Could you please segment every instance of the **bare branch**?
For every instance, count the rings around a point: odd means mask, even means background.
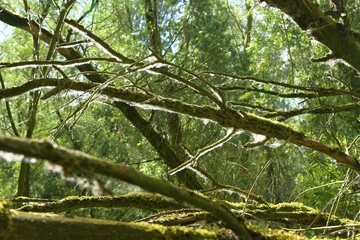
[[[124,63],[125,64],[131,64],[135,63],[135,61],[126,57],[113,49],[104,41],[91,32],[89,31],[81,25],[76,22],[75,20],[71,20],[65,19],[65,23],[69,25],[71,28],[79,33],[87,39],[94,42],[102,51],[108,54],[112,57]]]
[[[198,152],[188,160],[170,171],[169,172],[170,175],[174,174],[186,168],[190,168],[191,169],[190,165],[192,165],[196,166],[197,164],[198,159],[202,156],[208,153],[221,146],[228,141],[235,135],[238,133],[238,129],[232,129],[228,130],[225,136],[216,142],[204,147],[204,148],[198,150]]]
[[[330,96],[351,95],[360,98],[360,94],[355,92],[351,92],[347,90],[332,88],[307,87],[275,81],[263,79],[252,76],[239,76],[230,74],[207,71],[204,72],[205,73],[222,76],[234,79],[245,80],[265,84],[270,84],[275,86],[279,86],[291,89],[292,90],[298,90],[310,92],[314,93],[300,93],[302,92],[294,93],[281,93],[267,90],[259,89],[253,86],[249,87],[237,86],[222,86],[218,88],[221,90],[225,90],[229,91],[236,90],[243,90],[250,91],[259,92],[276,96],[290,98],[314,98],[326,96]]]

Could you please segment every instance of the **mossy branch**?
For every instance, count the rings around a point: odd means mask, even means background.
[[[165,181],[153,178],[146,175],[133,168],[124,165],[111,163],[104,160],[79,151],[70,150],[56,145],[45,139],[41,140],[25,139],[0,135],[0,150],[21,154],[29,157],[33,157],[42,159],[46,159],[55,164],[62,166],[64,171],[70,175],[76,175],[90,177],[96,173],[115,178],[138,186],[150,192],[160,193],[165,196],[173,198],[181,202],[185,202],[211,213],[215,216],[222,220],[238,235],[242,235],[243,239],[252,239],[242,219],[238,220],[229,210],[199,193],[175,186]]]
[[[221,93],[210,84],[200,77],[198,75],[197,78],[206,83],[216,94],[213,94],[207,91],[202,87],[178,75],[172,73],[159,67],[155,66],[160,63],[170,66],[175,66],[180,69],[181,67],[172,64],[163,60],[153,52],[153,54],[157,57],[157,61],[145,64],[126,57],[120,53],[116,51],[109,45],[99,37],[95,35],[95,34],[73,20],[67,20],[66,18],[65,22],[73,29],[89,40],[94,42],[103,52],[108,54],[118,60],[131,66],[126,71],[132,72],[143,71],[145,70],[153,74],[160,74],[175,80],[181,83],[208,98],[219,106],[223,106],[224,103],[216,96],[221,96]],[[190,70],[186,70],[187,73],[194,75]]]
[[[12,239],[22,239],[31,240],[40,239],[44,240],[59,239],[120,239],[134,240],[143,239],[208,239],[218,239],[216,231],[209,231],[202,229],[195,229],[177,226],[169,227],[153,224],[143,222],[139,223],[127,223],[123,222],[84,218],[76,217],[67,217],[46,213],[38,213],[22,212],[8,209],[3,206],[3,202],[0,202],[0,221],[3,225],[0,225],[0,238],[5,240]]]
[[[148,193],[129,193],[129,194],[110,197],[111,196],[102,196],[98,197],[92,196],[81,196],[83,197],[72,196],[56,201],[49,202],[36,204],[28,204],[16,210],[28,212],[52,212],[56,213],[73,210],[81,208],[87,208],[100,207],[109,208],[132,207],[140,209],[151,210],[164,210],[184,208],[184,204],[180,204],[172,199],[166,198],[162,196]]]
[[[266,2],[268,5],[276,7],[293,19],[299,27],[331,50],[334,58],[342,59],[353,67],[358,71],[360,71],[360,51],[359,40],[351,29],[346,14],[343,16],[341,21],[336,21],[325,13],[314,1],[310,0],[262,0],[259,2]]]
[[[175,168],[180,165],[182,161],[171,146],[168,140],[162,136],[159,132],[155,130],[151,123],[142,117],[136,109],[128,104],[118,101],[114,101],[113,105],[119,109],[124,115],[138,130],[149,142],[162,158],[165,159],[166,164],[171,168]],[[186,169],[185,170],[177,173],[178,179],[188,188],[194,190],[200,190],[204,188],[200,181],[196,178],[196,174],[190,170]]]
[[[307,147],[323,153],[353,169],[360,171],[360,165],[357,159],[348,155],[343,152],[325,145],[321,143],[308,138],[302,133],[291,128],[283,123],[260,117],[250,113],[238,112],[228,108],[219,109],[207,106],[201,106],[189,104],[172,99],[162,97],[151,94],[140,93],[136,93],[128,90],[111,87],[105,87],[98,93],[109,97],[115,100],[120,100],[134,106],[160,110],[178,113],[212,121],[226,128],[242,129],[251,132],[273,138],[283,139],[301,146]],[[64,78],[60,79],[54,78],[44,78],[42,79],[37,79],[27,82],[20,86],[7,89],[0,90],[0,99],[7,98],[20,95],[28,91],[41,87],[52,86],[86,92],[98,88],[98,84],[78,82]]]
[[[282,226],[289,228],[297,228],[300,226],[303,228],[313,228],[327,226],[337,226],[341,225],[345,229],[347,224],[359,225],[360,223],[355,221],[338,217],[334,215],[330,217],[329,214],[313,208],[311,208],[300,203],[294,202],[290,203],[266,204],[234,203],[223,201],[222,203],[234,212],[236,216],[242,217],[244,214],[247,219],[258,219],[285,224]],[[207,220],[208,222],[217,221],[213,216],[206,212],[193,209],[187,209],[185,210],[180,210],[163,212],[141,219],[141,221],[151,221],[151,222],[168,226],[175,225],[180,223],[187,224],[196,222],[202,220]]]
[[[208,106],[201,106],[189,104],[172,99],[145,93],[136,93],[128,90],[111,87],[104,87],[98,94],[104,95],[116,100],[120,100],[134,106],[173,112],[211,121],[215,122],[225,128],[231,128],[240,129],[273,138],[282,139],[294,143],[298,145],[307,147],[323,153],[353,169],[360,171],[360,165],[357,159],[348,155],[343,152],[325,145],[319,142],[309,139],[302,132],[294,130],[283,123],[260,117],[250,113],[239,112],[228,108],[219,109]],[[28,91],[41,87],[46,87],[50,86],[59,87],[63,89],[69,89],[86,92],[98,87],[98,84],[90,83],[77,82],[70,79],[42,78],[44,79],[36,79],[27,82],[20,86],[7,89],[0,90],[0,99],[7,98],[20,95]]]

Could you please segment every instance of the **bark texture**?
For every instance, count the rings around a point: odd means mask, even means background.
[[[358,32],[354,30],[352,30],[348,20],[346,10],[343,6],[337,9],[339,18],[335,19],[326,14],[317,4],[310,0],[263,0],[260,2],[265,2],[269,5],[277,8],[294,20],[301,29],[306,31],[312,37],[323,44],[331,50],[331,52],[327,58],[327,59],[331,58],[342,59],[358,71],[360,71],[360,40]]]

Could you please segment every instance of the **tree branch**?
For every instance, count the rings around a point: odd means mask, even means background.
[[[95,197],[93,196],[84,196],[80,197],[74,196],[67,197],[58,201],[54,201],[40,204],[28,204],[16,210],[20,211],[31,212],[50,212],[57,213],[62,212],[69,211],[81,208],[85,208],[102,207],[109,208],[130,207],[134,207],[139,209],[152,210],[166,210],[184,208],[184,205],[177,202],[171,199],[167,198],[161,196],[148,193],[130,193],[132,194],[121,195],[112,197],[108,196]],[[12,202],[16,201],[16,197]]]
[[[139,223],[132,223],[75,217],[75,218],[61,216],[53,214],[22,212],[14,210],[4,210],[0,202],[0,220],[3,224],[0,233],[0,239],[18,239],[35,240],[40,238],[43,240],[50,240],[59,237],[62,239],[118,239],[120,235],[121,238],[129,240],[148,239],[212,239],[214,240],[218,238],[215,232],[202,229],[192,229],[179,226],[167,227],[143,222]],[[8,221],[9,225],[5,225]]]
[[[105,87],[98,93],[109,97],[115,100],[119,100],[141,108],[152,109],[179,113],[202,119],[210,120],[217,123],[225,128],[229,128],[242,129],[251,132],[269,137],[286,140],[301,146],[305,146],[323,153],[344,164],[350,168],[360,171],[360,165],[357,159],[352,157],[337,149],[331,148],[319,142],[307,138],[304,133],[294,130],[283,123],[260,117],[250,113],[238,112],[228,108],[219,109],[207,106],[201,106],[184,103],[179,101],[150,94],[136,93],[128,90],[109,87]],[[59,79],[46,78],[44,79],[37,79],[27,82],[20,86],[7,89],[0,90],[0,99],[6,98],[19,95],[27,91],[41,87],[50,86],[60,86],[69,89],[86,92],[99,86],[93,83],[86,83],[73,81],[65,78]]]
[[[82,55],[72,47],[60,48],[57,49],[59,53],[69,60],[67,63],[75,65],[79,71],[83,73],[86,78],[95,83],[104,83],[108,80],[94,69],[91,63],[84,59]],[[50,44],[53,35],[45,29],[41,29],[41,35],[39,35],[40,31],[31,31],[34,29],[38,29],[40,28],[39,24],[34,21],[28,22],[27,20],[0,7],[0,20],[10,25],[24,30],[30,33],[34,36]],[[135,61],[127,58],[114,50],[107,44],[95,35],[88,31],[80,25],[74,22],[68,21],[70,23],[82,33],[89,34],[88,37],[97,43],[101,48],[105,48],[110,54],[114,54],[117,58],[126,63],[135,63]],[[174,79],[193,89],[203,95],[216,100],[211,94],[194,83],[172,73],[156,68],[151,68],[153,73],[155,74],[159,73]],[[192,189],[198,189],[203,188],[196,179],[195,173],[187,172],[185,178],[180,177],[182,181],[186,178],[185,185]],[[179,158],[170,158],[169,155],[164,155],[158,150],[161,148],[155,148],[164,159],[166,164],[173,167],[174,161]],[[138,123],[144,123],[139,114],[133,114],[132,120]],[[157,140],[156,145],[160,146],[168,141],[162,137],[155,139]],[[149,141],[153,140],[152,144],[154,144],[154,136],[144,135]],[[144,128],[150,129],[151,126],[147,125],[139,126],[138,124],[137,129]],[[53,91],[57,93],[64,89],[61,87]],[[63,40],[59,37],[59,45],[64,44]],[[116,59],[104,58],[108,61],[117,61]],[[45,95],[43,99],[49,97],[52,93]],[[137,110],[133,107],[129,106],[126,108],[133,108],[132,112]],[[90,88],[97,87],[97,85],[91,85]],[[145,64],[140,64],[142,67],[146,68]],[[80,64],[76,63],[76,60],[79,60]],[[56,63],[63,66],[61,63],[55,62]],[[29,89],[32,89],[30,85],[28,85]],[[127,109],[122,109],[122,111],[127,111]],[[168,153],[171,151],[165,151]]]
[[[310,0],[262,0],[259,2],[265,2],[269,5],[277,8],[292,18],[302,30],[304,30],[331,50],[335,58],[341,59],[348,63],[358,71],[360,71],[360,47],[360,42],[353,33],[347,21],[336,21],[322,11],[317,4]]]
[[[166,159],[166,163],[169,167],[173,169],[182,164],[182,161],[171,146],[168,141],[164,138],[152,127],[150,122],[146,121],[138,112],[135,108],[124,102],[114,101],[113,105],[119,109],[124,115],[138,130],[149,142],[162,158]],[[194,190],[199,190],[203,189],[203,187],[196,177],[196,175],[189,170],[187,170],[178,173],[177,176],[182,183],[187,187]]]
[[[251,237],[242,219],[238,220],[228,209],[195,192],[169,184],[168,182],[150,177],[140,172],[133,168],[123,165],[111,163],[102,159],[95,157],[79,151],[75,151],[64,148],[45,140],[23,139],[15,137],[10,137],[0,134],[0,150],[21,154],[31,157],[46,159],[55,164],[61,165],[66,173],[73,175],[85,176],[90,177],[95,173],[115,178],[138,186],[150,192],[159,193],[177,200],[186,202],[194,206],[209,212],[223,221],[237,234],[242,236],[244,240],[250,240]]]
[[[360,109],[360,107],[359,102],[355,102],[353,103],[349,103],[337,106],[330,107],[328,106],[319,106],[308,108],[299,109],[290,111],[277,111],[263,114],[264,117],[272,117],[281,116],[285,118],[289,118],[295,116],[297,116],[303,114],[327,114],[343,112],[348,111],[356,110]]]

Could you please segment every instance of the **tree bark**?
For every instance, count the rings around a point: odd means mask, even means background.
[[[160,225],[144,223],[129,223],[103,220],[84,218],[79,218],[59,216],[54,214],[33,213],[19,212],[15,210],[10,210],[9,214],[11,218],[12,222],[11,226],[6,230],[2,232],[3,236],[0,235],[0,239],[33,240],[47,240],[60,239],[64,240],[83,239],[101,240],[106,239],[124,239],[128,240],[149,239],[217,239],[216,233],[208,231],[193,229],[182,227],[165,227]]]
[[[331,50],[330,56],[334,58],[341,59],[348,63],[359,72],[360,70],[360,34],[356,31],[351,29],[345,9],[338,9],[340,18],[336,21],[319,8],[319,6],[311,0],[261,0],[261,2],[265,2],[269,5],[277,8],[292,18],[301,29],[307,31],[307,33],[323,44]]]
[[[123,102],[132,103],[137,106],[146,108],[161,109],[164,111],[169,111],[191,116],[197,118],[209,120],[215,122],[225,128],[232,128],[251,132],[269,137],[285,140],[289,142],[315,150],[325,154],[348,167],[360,172],[360,164],[357,158],[348,155],[341,150],[327,146],[321,143],[306,137],[305,134],[290,127],[280,122],[257,116],[251,113],[241,112],[226,108],[220,109],[207,106],[201,106],[189,104],[166,98],[149,94],[132,92],[124,89],[118,89],[111,87],[107,87],[102,90],[101,94],[116,99],[122,100]],[[99,86],[92,83],[85,83],[73,81],[69,79],[48,79],[38,79],[30,81],[18,87],[0,90],[0,99],[19,95],[32,89],[47,86],[59,86],[65,89],[71,89],[85,92]]]
[[[245,225],[243,218],[236,218],[234,214],[225,207],[199,193],[175,186],[165,181],[150,177],[140,172],[133,168],[120,164],[110,163],[104,160],[79,151],[69,150],[52,143],[47,140],[32,140],[13,137],[8,137],[0,134],[0,150],[21,154],[30,157],[34,157],[48,160],[63,167],[64,175],[72,176],[75,175],[88,178],[94,178],[94,174],[97,173],[133,184],[151,192],[159,193],[177,200],[181,202],[186,202],[194,206],[209,212],[225,222],[237,235],[241,235],[244,240],[251,239],[250,233]]]

